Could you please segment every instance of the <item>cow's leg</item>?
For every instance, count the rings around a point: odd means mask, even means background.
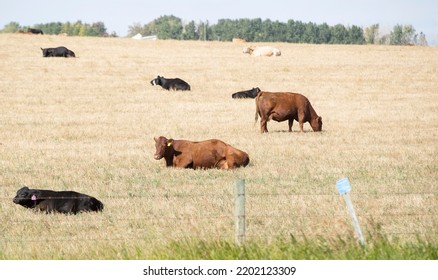
[[[227,155],[226,160],[227,168],[225,169],[234,169],[238,167],[239,167],[238,160],[236,157],[237,155],[235,153],[231,153]]]
[[[220,169],[229,169],[228,159],[224,159],[226,158],[219,160],[216,165],[217,168]]]
[[[301,132],[304,132],[303,127],[305,116],[305,112],[299,111],[298,114],[298,120]]]
[[[291,118],[288,120],[289,132],[292,132],[292,128],[294,119],[292,118]]]
[[[193,168],[193,160],[189,157],[175,157],[173,161],[173,167],[186,168]]]
[[[261,133],[268,132],[267,127],[267,118],[262,117],[260,121],[261,129]]]
[[[299,124],[301,132],[304,132],[303,127],[303,122],[301,121],[300,120]]]

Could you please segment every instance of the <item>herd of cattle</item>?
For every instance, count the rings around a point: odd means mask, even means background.
[[[213,139],[202,141],[196,141],[169,139],[163,136],[154,137],[156,151],[154,155],[154,160],[160,160],[164,158],[166,167],[193,169],[205,169],[214,168],[228,170],[247,166],[250,160],[248,154],[218,139]],[[279,122],[288,121],[289,132],[291,132],[294,120],[298,121],[301,132],[305,132],[302,125],[308,121],[314,132],[322,130],[322,118],[315,111],[307,97],[299,93],[285,92],[272,92],[262,91],[257,87],[251,89],[237,92],[232,94],[232,98],[255,98],[255,122],[260,115],[260,133],[268,132],[267,122],[271,120]],[[71,191],[62,191],[58,192],[50,190],[30,189],[26,186],[18,190],[13,202],[27,208],[33,208],[47,213],[54,212],[75,214],[84,211],[100,211],[104,208],[102,202],[91,196]],[[179,78],[167,78],[159,76],[150,81],[151,85],[159,85],[164,89],[178,91],[190,91],[191,87],[187,82]],[[62,46],[55,48],[41,48],[44,57],[75,57],[74,52]],[[271,50],[271,55],[280,55],[280,51]],[[248,51],[252,53],[256,50],[252,49]]]

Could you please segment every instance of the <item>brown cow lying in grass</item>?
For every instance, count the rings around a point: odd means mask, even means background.
[[[203,168],[233,169],[240,167],[245,167],[249,162],[249,158],[248,154],[229,145],[220,140],[214,139],[197,142],[182,140],[167,139],[166,137],[161,136],[159,137],[154,137],[156,149],[154,157],[156,160],[165,159],[167,167],[192,168],[192,169]]]
[[[43,211],[47,213],[56,212],[68,214],[76,214],[83,211],[102,211],[104,207],[100,201],[93,197],[72,191],[58,191],[34,189],[29,189],[28,187],[24,187],[18,190],[13,202],[27,208]]]
[[[303,125],[305,122],[309,122],[314,132],[315,131],[322,131],[322,119],[315,111],[307,98],[301,94],[286,92],[262,92],[257,95],[255,102],[256,102],[256,109],[255,120],[257,123],[258,115],[260,115],[261,119],[260,123],[261,127],[261,133],[268,132],[267,127],[267,122],[270,120],[274,120],[280,122],[288,120],[289,132],[293,131],[292,130],[293,121],[296,120],[299,122],[301,132],[304,132]]]

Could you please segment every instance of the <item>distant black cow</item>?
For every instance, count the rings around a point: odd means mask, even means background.
[[[75,57],[75,53],[72,51],[66,48],[67,47],[59,46],[61,47],[53,48],[41,48],[41,49],[43,53],[43,57]]]
[[[58,191],[34,189],[30,189],[27,187],[23,187],[18,190],[13,202],[27,208],[31,208],[49,213],[54,212],[69,214],[76,214],[83,211],[102,211],[104,207],[100,201],[93,197],[72,191]]]
[[[260,91],[261,90],[257,87],[258,88],[253,88],[250,90],[243,91],[237,92],[232,94],[232,98],[255,98]]]
[[[28,28],[28,32],[34,34],[42,34],[42,35],[44,34],[42,30],[40,29]]]
[[[186,91],[186,90],[190,91],[191,89],[189,84],[183,80],[178,78],[171,79],[167,79],[163,77],[159,76],[156,76],[158,77],[154,79],[149,82],[153,85],[159,85],[163,88],[167,90],[177,90]]]

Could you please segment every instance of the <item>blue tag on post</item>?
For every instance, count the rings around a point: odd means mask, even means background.
[[[337,181],[336,182],[336,186],[338,190],[341,195],[345,194],[351,191],[351,187],[348,178],[342,178]]]

